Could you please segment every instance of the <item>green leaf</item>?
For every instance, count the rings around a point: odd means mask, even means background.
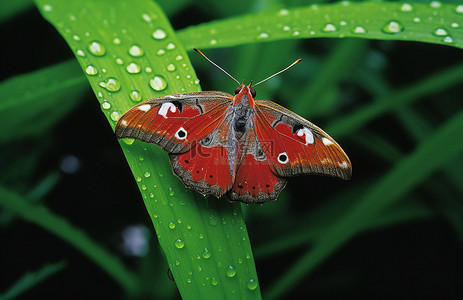
[[[162,11],[155,3],[147,0],[125,1],[79,1],[37,0],[38,5],[44,17],[54,25],[67,42],[85,71],[105,115],[113,128],[118,118],[129,108],[142,100],[174,93],[199,91],[200,87],[185,50]],[[184,299],[212,298],[216,299],[235,298],[260,299],[260,295],[251,247],[239,204],[229,204],[225,199],[203,198],[198,193],[187,191],[183,184],[172,174],[166,153],[156,146],[131,140],[125,140],[120,143],[139,187],[146,207],[155,227],[159,242],[166,256],[176,283]],[[105,155],[96,151],[95,155]]]
[[[0,22],[2,22],[6,21],[27,10],[33,8],[33,4],[34,4],[32,0],[4,0],[0,2]]]
[[[0,83],[0,93],[2,97],[0,104],[0,126],[2,130],[0,137],[0,145],[16,140],[28,137],[39,137],[74,108],[87,90],[88,85],[77,64],[73,61],[69,61],[52,66],[47,67],[37,71],[17,76]]]
[[[447,45],[461,48],[463,44],[463,32],[460,28],[463,24],[463,5],[441,4],[437,5],[416,3],[408,4],[393,2],[350,2],[345,1],[326,5],[313,5],[305,7],[246,15],[189,27],[178,32],[179,37],[187,47],[208,48],[216,48],[233,46],[256,42],[274,41],[285,39],[316,38],[324,37],[337,38],[351,37],[387,40],[398,40],[415,41]]]
[[[43,266],[38,270],[34,272],[29,272],[25,274],[16,282],[4,293],[0,295],[0,300],[6,300],[13,299],[23,293],[37,285],[49,277],[55,274],[63,269],[66,265],[65,261],[58,262],[60,263],[47,264]]]
[[[277,299],[285,292],[298,283],[304,275],[311,271],[343,244],[357,233],[365,225],[378,217],[380,213],[395,203],[434,172],[444,167],[463,151],[463,139],[461,139],[461,133],[463,129],[463,110],[433,133],[429,134],[426,140],[412,153],[399,162],[395,167],[381,178],[362,195],[360,195],[354,208],[348,211],[335,223],[325,233],[315,246],[295,263],[268,292],[265,299]],[[446,145],[444,150],[441,146]]]

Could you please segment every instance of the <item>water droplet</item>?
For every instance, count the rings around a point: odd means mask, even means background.
[[[290,26],[286,26],[288,25],[284,26],[283,25],[283,30],[286,31],[290,31],[291,30]]]
[[[460,24],[455,22],[454,21],[451,25],[452,28],[459,28],[460,26]]]
[[[404,28],[404,27],[400,22],[392,20],[385,24],[383,28],[382,29],[383,32],[389,34],[397,34],[403,32]]]
[[[203,258],[207,259],[211,257],[211,254],[207,248],[205,248],[203,253],[202,254]]]
[[[85,53],[81,50],[80,49],[76,51],[76,53],[78,56],[85,57]]]
[[[455,10],[457,14],[458,13],[463,13],[463,5],[458,5]]]
[[[258,286],[257,281],[253,280],[255,279],[250,279],[247,284],[247,288],[250,290],[255,290],[257,287]]]
[[[155,53],[160,56],[165,54],[165,50],[164,49],[160,49]]]
[[[422,20],[418,17],[414,17],[413,20],[413,22],[418,23],[422,22],[420,21]]]
[[[115,64],[122,65],[124,63],[122,59],[120,58],[116,58],[115,62],[117,63]]]
[[[213,39],[211,39],[210,42],[211,45],[213,45],[217,44],[217,40]]]
[[[150,175],[150,172],[146,171],[144,174],[144,175],[146,178],[150,177],[151,173]]]
[[[184,58],[183,57],[182,55],[177,55],[175,59],[177,60],[175,61],[180,61]]]
[[[401,11],[405,12],[409,12],[413,10],[413,7],[408,3],[404,3],[400,8]]]
[[[85,72],[89,75],[96,75],[98,72],[96,68],[92,65],[89,65],[85,70]]]
[[[211,280],[211,284],[214,286],[217,286],[218,285],[218,281],[213,277]]]
[[[227,271],[226,270],[226,275],[229,277],[234,277],[236,275],[236,271],[233,266],[229,265]]]
[[[142,184],[144,185],[141,186],[142,190],[146,190],[147,189],[146,185]]]
[[[165,31],[161,29],[158,29],[154,31],[152,35],[154,39],[161,40],[166,38],[167,36],[166,32]]]
[[[118,38],[114,38],[113,40],[113,44],[118,45],[122,44],[121,43],[121,40]]]
[[[203,234],[199,234],[199,239],[203,239],[204,237],[204,235]]]
[[[139,57],[144,55],[144,52],[142,48],[137,45],[132,45],[129,49],[128,51],[131,56],[135,57]]]
[[[80,37],[77,35],[73,35],[73,39],[77,41],[80,41]]]
[[[120,90],[120,85],[119,81],[115,78],[108,78],[108,80],[104,82],[100,82],[99,85],[107,90],[111,92],[115,92]]]
[[[140,92],[137,90],[132,90],[129,95],[129,96],[132,101],[139,102],[142,98]]]
[[[127,65],[126,69],[128,73],[135,74],[140,73],[141,68],[139,68],[141,67],[133,62],[128,65]]]
[[[260,33],[257,37],[257,39],[266,39],[270,36],[268,35],[270,34],[264,32]]]
[[[168,189],[170,190],[169,193],[170,196],[174,196],[175,194],[171,187]],[[177,221],[180,223],[181,223],[181,220]]]
[[[353,30],[354,33],[362,34],[366,33],[366,31],[364,27],[360,26],[356,26]]]
[[[97,41],[93,41],[89,43],[88,48],[91,53],[96,56],[102,56],[106,53],[106,49],[105,48],[102,44]]]
[[[167,83],[165,79],[160,75],[156,75],[151,79],[149,84],[153,90],[159,91],[163,90],[167,87]]]
[[[195,83],[196,85],[200,83],[200,81],[197,77],[194,81],[194,85]]]
[[[323,32],[336,32],[337,30],[336,26],[334,24],[330,23],[326,24],[322,29]]]
[[[149,67],[146,67],[145,70],[147,73],[151,73],[152,71],[153,70]]]
[[[176,48],[175,44],[173,43],[169,43],[166,48],[168,49],[166,50],[172,50]]]
[[[300,32],[298,31],[294,31],[292,35],[295,36],[299,36],[300,34]]]
[[[440,8],[442,4],[440,3],[442,2],[436,1],[432,1],[430,4],[431,7],[434,8]]]
[[[135,139],[127,138],[123,139],[123,141],[128,145],[132,145],[134,143]]]
[[[113,121],[117,121],[120,117],[119,113],[116,111],[115,111],[111,113],[110,117]]]
[[[143,15],[142,13],[142,19],[146,21],[147,22],[151,22],[151,18],[148,14],[144,13]]]
[[[105,101],[105,102],[102,103],[102,107],[103,109],[107,109],[111,108],[111,107],[110,103]]]
[[[452,37],[450,36],[446,36],[443,41],[446,43],[453,43],[454,41]]]
[[[217,225],[218,221],[216,217],[214,215],[210,215],[208,223],[213,226]]]
[[[448,32],[443,28],[437,28],[433,33],[433,35],[438,36],[447,36],[448,34]]]
[[[281,9],[278,13],[279,16],[284,16],[289,14],[289,11],[286,9]]]
[[[171,71],[175,71],[176,67],[174,66],[176,65],[170,64],[167,66],[167,70],[173,72]]]
[[[183,241],[179,238],[175,241],[174,245],[175,243],[175,245],[178,249],[182,249],[184,246],[185,245]]]
[[[170,229],[174,229],[176,227],[175,223],[171,221],[170,223],[169,221],[169,225],[168,225]]]

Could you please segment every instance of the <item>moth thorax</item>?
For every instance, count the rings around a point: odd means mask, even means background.
[[[234,106],[234,114],[233,125],[236,132],[243,133],[245,132],[247,128],[247,124],[249,117],[251,113],[251,110],[248,102],[246,101],[247,102],[242,102]]]

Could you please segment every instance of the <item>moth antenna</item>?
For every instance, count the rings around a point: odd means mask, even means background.
[[[235,78],[222,68],[211,60],[204,54],[199,50],[195,48],[192,49],[200,54],[207,60],[216,67],[227,75],[231,78],[236,82],[239,84],[240,84],[238,80],[235,79]]]
[[[276,73],[266,78],[255,84],[254,83],[254,87],[274,77],[278,75],[292,67],[298,63],[302,61],[302,59],[298,59],[290,65]]]

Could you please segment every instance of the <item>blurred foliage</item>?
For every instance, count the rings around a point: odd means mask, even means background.
[[[208,56],[239,79],[260,80],[284,67],[296,58],[303,58],[302,64],[258,87],[257,98],[276,101],[322,127],[340,143],[352,161],[354,173],[351,182],[341,182],[331,178],[302,176],[293,179],[276,202],[242,207],[255,257],[259,284],[264,299],[299,298],[354,299],[387,298],[458,298],[462,297],[463,185],[462,158],[463,106],[461,99],[463,67],[460,48],[463,43],[463,6],[458,1],[370,2],[326,5],[321,1],[164,1],[158,1],[186,50],[196,47],[209,48]],[[80,298],[98,295],[122,298],[179,299],[175,284],[167,277],[168,266],[154,238],[155,234],[133,178],[104,115],[111,120],[110,112],[99,113],[100,106],[89,91],[86,79],[64,41],[41,16],[31,1],[3,1],[0,7],[0,31],[6,46],[3,50],[0,113],[1,134],[0,215],[2,250],[0,296],[18,290],[22,298],[53,297]],[[234,91],[234,83],[202,58],[189,52],[193,66],[204,90]],[[128,251],[124,232],[135,225],[149,231],[137,237],[149,244],[148,252],[138,255]],[[206,221],[214,207],[200,207],[191,214],[201,214]],[[68,263],[42,266],[47,262],[64,260]],[[167,157],[154,153],[164,160],[159,166],[167,166]],[[117,108],[122,113],[130,101]],[[23,275],[33,269],[35,276]],[[58,271],[60,276],[49,276]]]

